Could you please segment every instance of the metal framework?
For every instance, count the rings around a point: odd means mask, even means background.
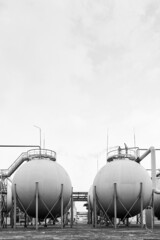
[[[97,195],[96,190],[96,186],[94,187],[93,208],[93,227],[95,227],[96,229],[98,222],[98,215],[97,213],[102,216],[103,214],[103,219],[106,219],[104,220],[112,225],[115,229],[120,225],[120,221],[124,223],[126,221],[128,225],[128,218],[133,217],[131,213],[131,211],[137,202],[141,203],[140,204],[140,220],[141,228],[143,228],[143,217],[144,219],[143,210],[143,185],[144,184],[140,183],[140,191],[138,197],[129,209],[127,209],[117,194],[117,183],[114,183],[114,193],[113,198],[110,203],[106,211],[105,209],[104,209]],[[126,213],[120,220],[118,224],[117,221],[117,204],[119,203],[121,205]],[[108,213],[110,209],[111,205],[112,201],[113,202],[114,210],[114,216],[115,217],[111,218]]]
[[[57,203],[60,201],[61,213],[60,215],[61,219],[61,228],[65,227],[64,226],[64,209],[63,194],[64,190],[63,189],[63,184],[61,184],[61,192],[57,199],[53,204],[51,208],[49,209],[47,205],[41,197],[40,199],[39,192],[39,182],[35,182],[35,195],[33,199],[32,198],[27,208],[24,207],[17,194],[16,188],[16,184],[14,184],[13,198],[14,208],[14,223],[13,227],[16,228],[16,220],[17,208],[17,204],[19,204],[23,210],[23,213],[24,211],[25,215],[28,215],[28,211],[30,207],[34,200],[35,202],[35,226],[36,230],[38,230],[39,222],[39,218],[38,214],[39,210],[39,204],[41,201],[48,212],[44,218],[45,224],[46,227],[46,220],[49,216],[50,217],[55,221],[58,216],[54,216],[52,213]],[[26,217],[25,220],[25,226],[27,226],[26,221]]]

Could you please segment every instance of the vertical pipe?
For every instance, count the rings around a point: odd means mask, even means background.
[[[12,198],[12,207],[10,213],[10,225],[13,229],[14,221],[13,216],[14,210],[14,206],[13,208],[14,204],[14,200]],[[13,192],[14,190],[14,185],[13,187]],[[14,196],[14,191],[13,193],[13,198]]]
[[[27,216],[25,212],[25,222],[24,227],[27,227]]]
[[[93,208],[91,218],[92,218],[91,221],[93,223],[91,223],[94,228],[94,198],[93,200]]]
[[[88,224],[91,224],[91,211],[90,200],[90,196],[88,196]]]
[[[96,186],[94,186],[94,221],[95,229],[97,226],[97,204],[96,191]]]
[[[16,195],[16,184],[14,184],[14,189],[13,193],[14,197],[13,195],[14,199],[14,230],[16,227],[16,210],[17,206],[15,205],[17,205],[17,201],[15,200],[17,200]]]
[[[90,216],[90,220],[91,220],[90,224],[92,224],[93,218],[92,220],[93,211],[91,209]]]
[[[156,189],[156,158],[155,151],[154,147],[149,148],[151,149],[151,168],[152,172],[151,170],[152,184],[152,188],[155,189]]]
[[[151,222],[152,226],[152,230],[154,227],[154,191],[152,191],[152,224]]]
[[[36,182],[36,230],[38,230],[38,199],[39,195],[38,182]]]
[[[61,228],[63,228],[63,214],[64,216],[63,209],[63,184],[61,184]]]
[[[92,224],[94,228],[95,226],[95,202],[94,189],[93,190],[93,206],[92,219]]]
[[[107,163],[108,155],[109,143],[108,130],[107,128],[107,146],[106,157],[106,161]]]
[[[114,226],[115,230],[117,227],[117,222],[116,224],[117,220],[117,183],[114,183]]]
[[[7,213],[5,217],[6,217],[5,223],[6,221],[6,229],[7,227]]]
[[[2,227],[2,179],[1,177],[0,186],[0,230]]]
[[[141,218],[141,228],[143,228],[143,185],[141,181],[140,186],[140,204]]]
[[[137,148],[135,151],[135,157],[138,158],[140,157],[140,150]]]
[[[136,222],[138,225],[139,219],[139,213],[136,217]]]
[[[71,228],[73,227],[73,186],[72,188],[71,201],[71,219],[70,222],[71,220],[70,224]]]

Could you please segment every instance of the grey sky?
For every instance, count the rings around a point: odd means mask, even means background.
[[[122,145],[125,141],[129,146],[133,146],[133,128],[135,128],[137,145],[140,147],[159,146],[160,142],[160,93],[160,2],[156,0],[76,0],[50,0],[46,1],[38,0],[27,1],[15,0],[0,0],[0,7],[0,94],[0,128],[1,144],[39,144],[38,131],[33,125],[40,126],[45,137],[46,147],[57,151],[58,156],[57,161],[63,165],[70,175],[73,185],[76,189],[87,190],[92,183],[97,170],[97,154],[103,152],[103,154],[99,154],[99,165],[105,164],[105,152],[107,137],[107,129],[109,129],[109,146]],[[2,153],[0,161],[1,167],[7,168],[21,153],[22,149],[12,150],[0,149]]]

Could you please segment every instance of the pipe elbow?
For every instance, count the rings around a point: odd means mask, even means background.
[[[153,192],[156,194],[160,194],[160,189],[156,189],[158,188],[154,189],[153,188]]]

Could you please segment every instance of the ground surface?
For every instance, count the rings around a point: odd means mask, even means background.
[[[158,239],[160,240],[160,225],[155,227],[152,231],[148,229],[141,229],[140,226],[127,228],[121,227],[115,230],[114,228],[98,228],[96,229],[91,226],[82,224],[81,225],[77,225],[72,228],[68,227],[68,226],[63,229],[60,228],[60,226],[54,227],[46,227],[48,228],[40,227],[36,232],[35,228],[27,227],[28,228],[21,227],[17,227],[14,231],[13,229],[9,227],[4,229],[0,229],[0,240],[3,239],[10,240],[19,239],[26,240],[32,239],[36,240],[41,239],[48,240],[52,239],[53,240],[74,240],[84,240],[89,239],[87,240],[92,240],[99,239],[97,240],[111,239],[118,240],[122,239],[127,240],[152,240]]]

